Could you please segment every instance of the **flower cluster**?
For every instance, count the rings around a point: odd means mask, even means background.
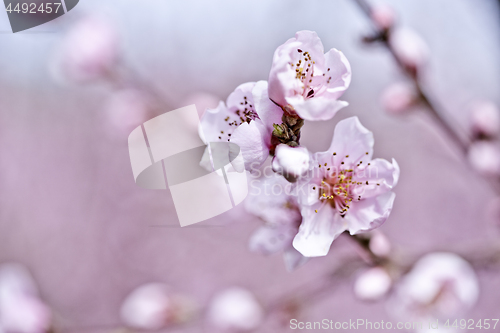
[[[253,235],[250,242],[250,249],[266,254],[283,251],[286,265],[290,270],[307,261],[307,257],[326,256],[334,239],[346,230],[352,235],[373,230],[385,222],[391,212],[395,196],[391,190],[398,183],[399,167],[395,161],[390,162],[380,159],[372,159],[374,141],[372,133],[361,124],[356,116],[340,121],[336,126],[330,148],[326,152],[312,153],[300,144],[300,131],[305,121],[322,121],[330,119],[348,103],[339,99],[349,86],[351,79],[351,67],[345,55],[334,48],[325,53],[321,40],[314,31],[301,31],[276,49],[268,81],[250,82],[241,85],[214,109],[207,109],[201,119],[200,134],[205,143],[229,141],[239,145],[245,164],[245,168],[253,174],[250,196],[246,203],[247,210],[267,223]],[[272,173],[261,173],[258,169],[268,159],[272,155]]]

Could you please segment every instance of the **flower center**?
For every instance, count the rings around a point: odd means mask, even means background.
[[[363,168],[361,160],[358,164],[353,165],[349,168],[342,169],[338,169],[334,167],[328,167],[328,163],[320,164],[319,169],[325,170],[323,178],[318,189],[318,196],[320,200],[325,201],[333,208],[337,210],[343,218],[351,207],[352,201],[359,201],[362,199],[362,195],[365,186],[372,185],[368,180],[364,181],[361,181],[354,179],[359,168]],[[340,165],[345,166],[344,161],[342,161]],[[312,190],[317,190],[314,186]],[[345,159],[349,158],[348,154]],[[337,153],[333,153],[334,157]],[[370,162],[366,165],[369,166]]]
[[[252,120],[259,119],[254,107],[246,96],[243,96],[243,98],[239,105],[231,107],[231,115],[227,116],[224,120],[228,125],[235,128],[245,122],[250,123]],[[227,137],[227,141],[230,141],[233,128],[224,132],[224,130],[220,130],[220,136],[218,137],[221,141]]]
[[[296,75],[296,79],[300,80],[303,86],[302,96],[307,99],[315,96],[320,90],[324,90],[331,80],[331,76],[327,76],[327,74],[323,73],[320,79],[314,79],[314,72],[315,62],[308,51],[304,51],[298,48],[297,51],[300,55],[296,63],[290,62],[292,69],[295,68]],[[327,72],[329,72],[331,68],[327,68]]]

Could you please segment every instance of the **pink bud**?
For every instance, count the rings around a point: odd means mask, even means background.
[[[375,5],[372,9],[371,13],[371,17],[378,27],[383,30],[388,30],[393,26],[395,19],[395,13],[392,7],[386,4],[381,4],[379,5]]]
[[[354,292],[357,298],[368,301],[372,301],[377,300],[381,298],[386,295],[392,284],[392,280],[386,270],[380,267],[375,267],[367,270],[362,273],[356,280],[354,286]]]
[[[263,318],[263,312],[262,308],[253,295],[253,294],[246,290],[241,288],[230,288],[216,295],[209,308],[208,316],[211,322],[221,330],[233,330],[246,331],[256,329],[260,324]]]
[[[415,70],[422,66],[428,60],[430,51],[426,43],[419,34],[412,30],[407,28],[399,28],[392,31],[390,35],[389,42],[397,57],[406,67]]]
[[[119,131],[119,133],[127,135],[135,128],[141,125],[144,121],[148,120],[149,108],[149,104],[145,95],[139,91],[130,89],[123,90],[113,93],[105,105],[105,109],[106,115],[111,126]]]
[[[494,103],[487,101],[475,102],[471,108],[470,121],[472,130],[475,135],[484,135],[489,137],[493,137],[499,134],[500,130],[500,115],[499,111],[497,107]]]
[[[384,108],[388,113],[396,115],[401,114],[407,111],[411,106],[415,104],[417,100],[417,96],[414,88],[411,84],[407,83],[400,82],[392,84],[383,91],[381,98],[381,103]]]
[[[117,61],[119,46],[118,35],[111,23],[103,17],[91,16],[81,20],[74,25],[64,38],[57,61],[58,69],[64,77],[72,81],[81,82],[98,78],[106,74]]]
[[[376,255],[381,257],[385,257],[389,255],[391,250],[391,245],[387,237],[381,232],[377,230],[376,230],[372,232],[372,235],[369,244],[369,249]]]
[[[485,175],[492,176],[498,175],[500,171],[500,156],[498,147],[494,144],[490,142],[483,141],[479,141],[472,144],[469,149],[468,156],[469,161],[472,166],[479,172]]]

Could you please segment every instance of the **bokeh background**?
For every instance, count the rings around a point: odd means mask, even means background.
[[[65,332],[107,332],[120,325],[119,309],[125,296],[138,285],[159,280],[204,305],[219,291],[232,285],[248,288],[263,304],[300,291],[304,284],[317,284],[345,255],[355,253],[355,245],[343,237],[335,241],[328,256],[314,259],[293,273],[287,272],[280,255],[267,257],[248,251],[248,238],[262,222],[245,212],[242,206],[204,223],[213,227],[174,227],[178,222],[169,191],[144,190],[134,184],[128,155],[127,134],[109,125],[105,104],[117,87],[103,80],[79,85],[59,79],[52,68],[53,60],[66,32],[80,19],[90,14],[105,14],[119,32],[122,66],[158,91],[165,98],[164,112],[186,105],[194,93],[209,93],[223,100],[241,83],[267,79],[274,49],[303,28],[317,32],[327,50],[334,47],[343,51],[352,65],[352,84],[343,98],[351,104],[330,121],[305,124],[302,143],[314,152],[328,149],[336,122],[354,114],[375,134],[375,157],[396,158],[402,170],[394,211],[381,229],[395,246],[414,253],[460,248],[474,242],[493,241],[499,238],[498,224],[487,216],[488,202],[496,197],[483,180],[471,171],[452,144],[422,109],[397,118],[386,114],[380,104],[380,93],[391,83],[406,79],[385,48],[363,44],[361,38],[371,31],[368,21],[352,0],[283,1],[186,0],[182,1],[83,0],[74,10],[55,21],[21,33],[11,34],[6,13],[0,10],[0,262],[19,262],[27,266],[36,280],[43,300],[52,308]],[[426,40],[432,53],[423,73],[427,89],[439,102],[449,117],[466,129],[469,105],[479,99],[499,103],[500,73],[500,14],[497,0],[386,0],[398,13],[397,23],[414,29]],[[352,319],[391,320],[382,302],[366,303],[353,298],[352,279],[346,279],[304,305],[298,318],[307,322],[327,318],[342,321]],[[500,275],[495,270],[478,272],[481,288],[479,301],[467,318],[498,318]],[[176,332],[200,332],[204,324],[195,324],[164,330]],[[271,323],[260,328],[258,332],[288,331]]]

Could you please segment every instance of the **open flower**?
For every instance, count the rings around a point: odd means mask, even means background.
[[[468,262],[453,253],[438,252],[429,254],[421,258],[395,288],[395,291],[388,303],[388,309],[394,316],[402,320],[421,321],[428,321],[437,319],[453,321],[457,316],[461,316],[476,303],[479,293],[479,285],[476,274]],[[418,331],[427,331],[423,329]]]
[[[298,233],[294,239],[293,246],[305,256],[311,257],[327,255],[332,241],[347,229],[352,235],[368,231],[377,228],[385,222],[391,212],[395,196],[391,189],[397,184],[399,176],[399,167],[394,159],[391,163],[382,159],[372,159],[374,139],[372,133],[361,125],[357,117],[352,117],[339,122],[336,126],[331,146],[326,152],[316,153],[313,158],[315,163],[307,175],[299,179],[296,187],[303,220]]]
[[[298,31],[295,36],[277,48],[275,52],[269,78],[269,98],[282,107],[290,114],[296,114],[303,119],[310,120],[327,120],[331,118],[342,108],[349,104],[338,100],[351,83],[351,69],[348,61],[342,52],[332,49],[325,54],[322,42],[314,31]]]
[[[215,109],[207,109],[201,118],[200,133],[201,138],[205,143],[216,142],[232,142],[236,144],[240,147],[245,164],[246,169],[250,171],[250,166],[258,166],[264,162],[267,158],[272,145],[271,141],[273,128],[273,124],[280,123],[283,112],[280,108],[271,102],[267,94],[268,86],[267,81],[260,81],[256,83],[254,82],[245,83],[237,87],[234,92],[230,94],[225,104],[222,100]]]
[[[290,271],[305,263],[308,259],[298,252],[292,245],[293,239],[297,233],[302,219],[297,203],[296,197],[291,194],[291,184],[287,182],[284,178],[274,173],[271,177],[265,178],[253,179],[250,184],[251,190],[245,202],[245,207],[248,212],[260,218],[266,223],[255,231],[250,240],[250,250],[256,252],[266,255],[282,252],[287,270]]]

